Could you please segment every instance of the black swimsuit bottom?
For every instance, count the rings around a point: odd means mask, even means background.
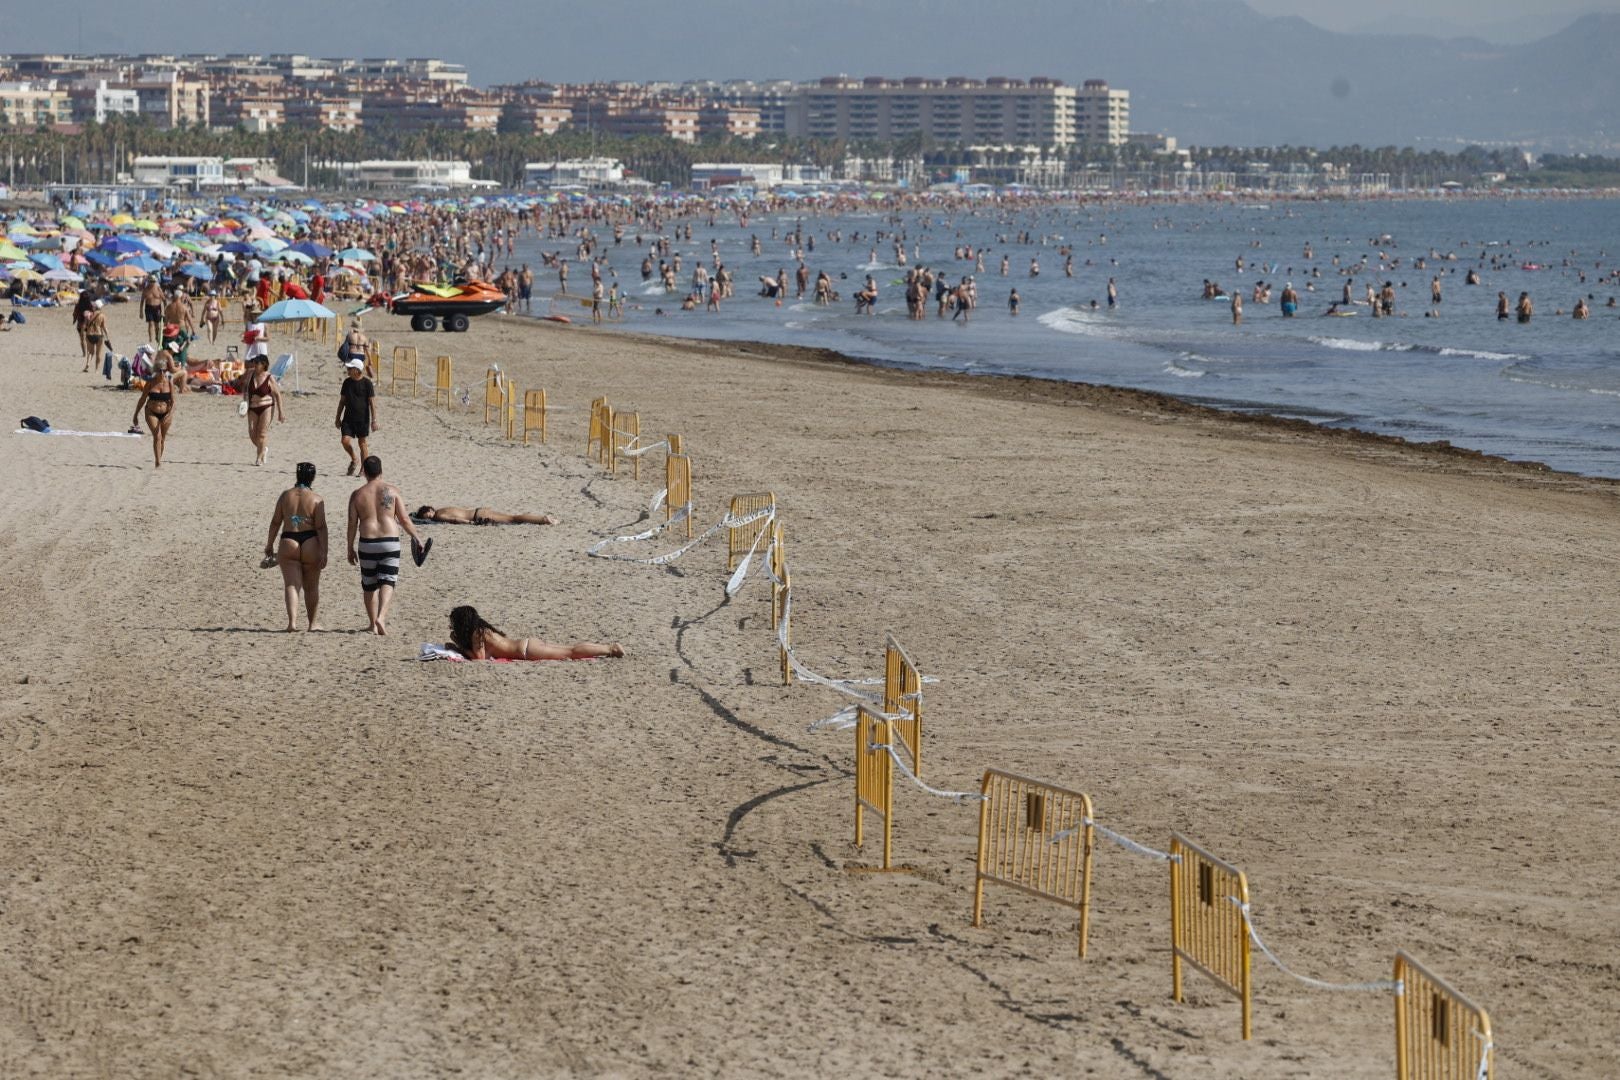
[[[305,541],[316,538],[318,534],[316,530],[310,529],[311,530],[291,531],[283,531],[281,538],[285,540],[291,540],[301,545]]]

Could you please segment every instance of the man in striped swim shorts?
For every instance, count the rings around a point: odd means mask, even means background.
[[[348,562],[359,566],[370,633],[386,635],[386,619],[398,576],[401,550],[401,529],[417,542],[421,540],[405,511],[402,493],[382,479],[382,465],[376,454],[364,458],[362,469],[365,482],[350,496],[347,529]]]

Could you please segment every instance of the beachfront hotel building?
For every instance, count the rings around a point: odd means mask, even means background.
[[[821,139],[891,141],[918,134],[937,142],[960,145],[985,144],[1028,144],[1063,147],[1076,141],[1077,89],[1055,79],[1040,77],[1024,80],[998,77],[985,80],[870,77],[858,80],[837,76],[799,87],[787,114],[788,135]]]
[[[1129,137],[1130,102],[1128,90],[1111,89],[1105,80],[1092,79],[1084,82],[1076,98],[1076,141],[1090,145],[1120,146],[1125,144]]]

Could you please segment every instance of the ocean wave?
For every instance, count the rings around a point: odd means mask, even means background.
[[[1438,356],[1472,358],[1488,361],[1510,363],[1527,361],[1534,358],[1522,354],[1504,353],[1499,353],[1482,350],[1474,350],[1458,348],[1445,347],[1435,350]]]
[[[1311,336],[1306,340],[1321,347],[1343,351],[1366,352],[1412,352],[1416,347],[1412,345],[1389,342],[1371,341],[1330,337]]]
[[[1184,367],[1174,361],[1166,362],[1164,369],[1165,373],[1182,378],[1202,378],[1207,371]]]
[[[1041,314],[1036,321],[1041,325],[1061,333],[1112,338],[1116,338],[1120,335],[1112,323],[1099,313],[1094,313],[1071,307],[1063,307]]]

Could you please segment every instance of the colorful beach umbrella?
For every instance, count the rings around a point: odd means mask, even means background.
[[[309,300],[295,298],[280,301],[264,311],[259,317],[260,322],[295,321],[310,319],[332,319],[337,317],[334,312],[322,305]]]

